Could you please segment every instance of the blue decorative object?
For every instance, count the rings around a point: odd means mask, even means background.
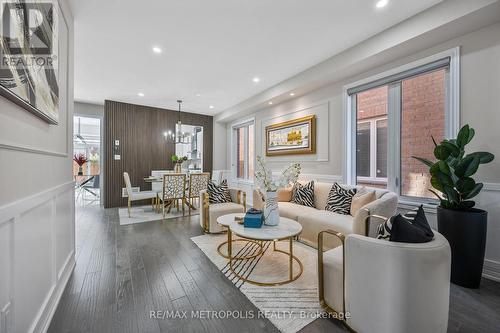
[[[263,223],[263,212],[252,208],[245,214],[244,221],[244,227],[253,228],[261,228]]]

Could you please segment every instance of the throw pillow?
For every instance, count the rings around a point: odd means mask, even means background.
[[[379,227],[378,232],[378,239],[388,239],[395,242],[416,243],[423,243],[431,241],[434,237],[434,234],[428,223],[422,205],[418,208],[408,212],[404,215],[399,214],[394,216]]]
[[[229,191],[227,181],[225,178],[220,184],[221,185],[216,185],[214,182],[210,181],[208,182],[207,191],[209,198],[209,203],[222,203],[231,202],[232,200]]]
[[[367,204],[376,200],[376,196],[375,191],[368,191],[361,193],[357,193],[353,196],[351,204],[350,213],[354,217],[358,211]]]
[[[325,210],[345,215],[349,215],[351,210],[351,206],[352,200],[357,191],[355,188],[351,189],[346,189],[342,187],[336,183],[334,183],[329,193],[326,206],[325,205]]]
[[[277,192],[277,198],[278,202],[289,202],[292,200],[293,188],[294,187],[286,187],[288,188],[279,189]]]
[[[298,182],[294,184],[292,192],[292,197],[291,202],[301,205],[311,207],[315,207],[314,202],[314,181],[311,181],[305,185],[303,185]]]

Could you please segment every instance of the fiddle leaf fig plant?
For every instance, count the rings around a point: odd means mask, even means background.
[[[431,175],[431,184],[434,189],[428,189],[439,198],[441,207],[449,209],[460,210],[468,210],[475,206],[475,202],[471,199],[479,194],[483,187],[483,183],[476,183],[472,176],[477,172],[479,165],[489,163],[494,160],[494,155],[488,152],[475,152],[468,154],[465,153],[465,147],[473,138],[476,132],[466,124],[460,130],[456,139],[444,140],[438,145],[432,136],[435,147],[434,152],[437,161],[433,162],[424,158],[411,156],[429,167],[429,171]]]

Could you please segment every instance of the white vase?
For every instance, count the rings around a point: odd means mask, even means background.
[[[277,196],[277,192],[275,191],[273,192],[266,192],[265,200],[264,215],[265,221],[264,219],[264,224],[270,226],[275,226],[279,224],[279,219],[280,221],[278,206]]]

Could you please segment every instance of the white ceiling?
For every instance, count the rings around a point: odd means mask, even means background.
[[[205,114],[216,114],[424,10],[442,1],[440,0],[390,0],[388,6],[382,9],[375,9],[375,0],[183,0],[84,0],[70,0],[75,20],[75,100],[100,104],[106,99],[177,109],[176,99],[184,99],[183,110]],[[152,46],[159,46],[164,52],[155,55]],[[262,80],[257,84],[251,81],[256,76]],[[145,97],[138,97],[139,92],[145,93]]]

